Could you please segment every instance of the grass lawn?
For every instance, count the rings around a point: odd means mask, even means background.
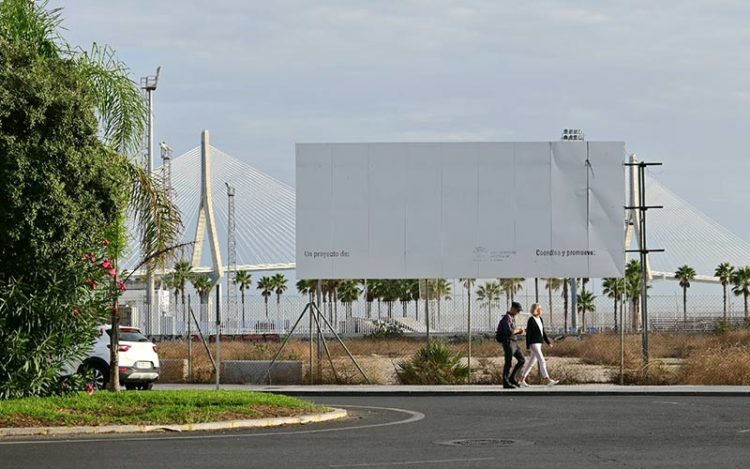
[[[83,393],[60,397],[34,398],[0,401],[0,427],[67,426],[92,426],[130,424],[186,424],[230,420],[303,415],[321,411],[325,408],[291,397],[256,392],[238,391],[134,391],[115,393],[101,391],[90,395]]]

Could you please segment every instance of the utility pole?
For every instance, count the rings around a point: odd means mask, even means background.
[[[162,179],[163,189],[170,201],[174,201],[172,184],[171,181],[171,170],[172,148],[163,141],[160,144],[160,152],[162,160]],[[172,335],[175,335],[176,331],[176,325],[178,313],[177,310],[177,303],[175,300],[174,313],[171,319],[171,325],[169,325],[169,330]],[[163,329],[161,333],[167,333]]]
[[[152,76],[146,76],[141,78],[141,88],[145,91],[147,96],[148,116],[147,143],[146,166],[149,176],[153,174],[153,129],[154,125],[153,118],[153,92],[156,90],[160,73],[160,67],[157,66],[156,75]],[[155,311],[158,307],[155,303],[154,299],[155,289],[155,280],[153,274],[153,270],[151,265],[147,265],[146,291],[147,317],[146,329],[147,335],[152,334],[152,322],[156,316]]]
[[[637,162],[633,156],[629,162],[624,165],[637,168],[637,195],[636,204],[624,207],[635,212],[638,228],[638,250],[626,250],[626,252],[636,252],[640,254],[641,280],[641,297],[642,343],[642,352],[644,365],[648,365],[650,357],[649,344],[648,306],[647,297],[648,282],[650,279],[648,264],[648,254],[651,252],[663,252],[663,249],[648,249],[646,241],[646,213],[648,209],[660,209],[664,206],[650,206],[646,204],[646,179],[645,171],[647,166],[659,166],[663,163],[655,163]]]

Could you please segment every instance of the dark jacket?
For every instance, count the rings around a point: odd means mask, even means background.
[[[513,327],[511,327],[512,316],[507,312],[500,320],[497,327],[496,334],[496,338],[498,342],[513,341],[517,341],[520,336],[513,333]]]
[[[531,316],[528,321],[526,331],[526,345],[529,349],[531,344],[544,342],[550,345],[550,341],[545,331],[541,331],[535,320],[533,316]],[[540,320],[543,325],[543,320],[540,316]]]

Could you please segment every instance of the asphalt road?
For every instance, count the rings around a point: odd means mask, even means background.
[[[315,397],[310,400],[347,408],[353,417],[333,423],[260,430],[202,434],[165,434],[52,439],[0,440],[0,468],[181,468],[399,468],[596,467],[750,467],[750,409],[748,397],[598,396],[505,396],[423,396]]]

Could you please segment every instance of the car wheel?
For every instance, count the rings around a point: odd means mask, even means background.
[[[102,390],[106,388],[109,378],[109,371],[108,367],[102,364],[96,363],[88,363],[83,366],[84,372],[89,372],[93,373],[93,375],[91,383],[95,389]]]
[[[125,384],[125,388],[128,390],[135,390],[139,389],[138,385],[134,384]]]
[[[148,390],[152,390],[153,386],[153,383],[149,382],[150,383],[142,383],[138,385],[137,384],[137,389],[144,390],[144,391]]]

